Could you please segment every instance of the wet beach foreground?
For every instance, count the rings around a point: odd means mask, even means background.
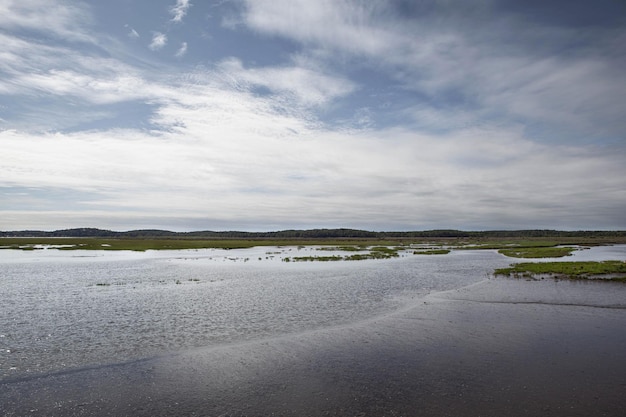
[[[434,293],[415,300],[414,304],[400,311],[352,324],[299,334],[192,350],[126,363],[87,368],[0,383],[0,405],[3,416],[228,416],[555,416],[626,416],[626,287],[622,284],[556,281],[526,281],[501,278],[487,280],[460,289]]]

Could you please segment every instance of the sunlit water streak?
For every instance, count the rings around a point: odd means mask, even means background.
[[[462,287],[486,279],[495,268],[503,267],[515,261],[491,251],[457,251],[445,256],[419,256],[406,253],[401,258],[384,260],[328,262],[281,262],[286,256],[331,256],[333,252],[320,253],[314,248],[276,248],[261,247],[241,250],[202,250],[134,252],[41,250],[33,251],[0,250],[0,288],[3,300],[0,310],[0,380],[10,380],[83,367],[138,359],[184,349],[260,339],[356,322],[405,307],[426,294]],[[626,259],[626,245],[583,250],[565,260]]]

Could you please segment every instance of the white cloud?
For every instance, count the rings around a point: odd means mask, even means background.
[[[130,38],[134,39],[138,39],[140,36],[138,32],[133,28],[128,25],[125,25],[125,27],[129,29],[128,36]]]
[[[52,2],[45,0],[3,0],[0,4],[0,27],[7,29],[25,29],[67,40],[95,43],[95,39],[84,30],[84,26],[89,24],[92,20],[88,9],[85,5],[74,2]]]
[[[309,47],[286,62],[255,66],[233,57],[211,68],[179,73],[126,64],[112,56],[0,33],[0,92],[15,103],[38,102],[37,118],[53,118],[45,111],[62,111],[68,107],[48,109],[46,99],[63,100],[77,107],[104,106],[136,99],[151,106],[151,130],[103,128],[71,133],[31,133],[42,129],[1,130],[0,187],[30,189],[51,205],[49,210],[25,206],[23,210],[0,209],[0,229],[67,227],[90,225],[128,229],[149,221],[151,227],[175,227],[185,221],[199,229],[218,224],[226,228],[350,227],[395,229],[458,228],[623,228],[625,200],[623,182],[626,175],[622,149],[589,145],[540,145],[512,116],[590,129],[594,121],[604,120],[607,132],[617,131],[624,76],[605,53],[539,58],[518,48],[510,53],[500,44],[452,25],[443,30],[427,23],[398,19],[392,26],[382,2],[288,2],[250,1],[244,21],[255,30],[291,38]],[[338,59],[351,68],[381,71],[424,98],[399,107],[417,122],[418,129],[404,126],[371,129],[377,108],[359,103],[349,112],[362,122],[362,129],[332,129],[318,121],[318,111],[367,87],[342,75]],[[74,39],[90,39],[58,10],[43,25],[56,36],[72,32]],[[473,105],[435,107],[431,101],[452,93],[461,95]],[[32,18],[0,15],[0,21],[21,28],[33,28]],[[73,200],[64,211],[66,201],[46,196],[47,190],[66,190]],[[167,45],[167,35],[155,32],[151,47],[155,51]],[[85,11],[60,5],[73,19]],[[3,2],[0,11],[17,10],[17,2]],[[29,11],[42,4],[31,0],[24,3]],[[182,43],[176,55],[184,56],[188,44]],[[491,120],[492,112],[510,117]],[[28,127],[38,125],[34,117]]]
[[[165,88],[155,122],[170,129],[160,133],[120,130],[39,136],[7,131],[0,133],[4,157],[0,163],[4,186],[71,189],[91,193],[83,205],[95,211],[75,212],[77,216],[93,215],[100,221],[106,220],[95,212],[106,209],[113,218],[137,211],[147,218],[169,219],[171,212],[184,219],[209,219],[233,227],[254,218],[260,228],[280,220],[281,227],[307,224],[372,228],[372,219],[383,219],[387,228],[477,227],[488,218],[490,227],[616,227],[615,213],[602,224],[594,223],[600,197],[603,211],[615,212],[626,203],[622,179],[626,174],[620,155],[608,152],[590,155],[586,147],[556,147],[540,145],[527,140],[519,130],[466,128],[444,135],[425,135],[398,128],[375,131],[333,132],[306,121],[298,114],[289,115],[275,108],[272,102],[223,82],[209,73],[199,73],[178,85]],[[127,215],[128,228],[136,217]],[[16,227],[0,223],[0,228]]]
[[[480,84],[488,94],[484,98],[484,104],[490,107],[504,109],[511,114],[533,121],[546,122],[556,125],[570,133],[575,132],[591,133],[599,136],[620,134],[626,130],[626,122],[620,109],[622,100],[626,95],[626,75],[604,58],[577,57],[575,58],[552,58],[534,61],[517,62],[510,60],[502,65],[506,77],[491,78],[481,77]]]
[[[222,62],[219,66],[220,70],[237,80],[256,86],[266,87],[273,92],[295,98],[297,102],[307,106],[317,106],[325,104],[334,99],[348,94],[355,90],[356,86],[349,80],[339,77],[326,74],[318,70],[304,67],[299,65],[280,67],[267,67],[246,69],[238,59],[232,58]]]
[[[0,93],[11,96],[44,97],[62,96],[79,98],[85,102],[99,104],[120,102],[140,98],[152,93],[145,91],[145,81],[138,70],[113,58],[86,55],[73,49],[59,46],[49,46],[34,42],[10,37],[0,34],[0,41],[4,46],[4,50],[0,54],[0,73],[4,76],[0,77]],[[33,120],[33,125],[38,122]]]
[[[181,46],[180,47],[177,51],[175,55],[177,57],[183,57],[187,52],[188,46],[187,42],[182,42]]]
[[[301,42],[320,44],[330,48],[336,48],[356,53],[377,54],[383,53],[400,38],[401,29],[395,31],[378,24],[375,18],[380,11],[384,9],[384,3],[378,0],[365,2],[361,1],[341,1],[323,0],[314,2],[303,0],[253,0],[245,2],[247,9],[244,17],[247,24],[254,29],[295,39]]]
[[[267,34],[281,36],[298,42],[307,50],[315,49],[325,51],[317,54],[317,59],[330,63],[347,56],[362,67],[364,59],[374,68],[397,80],[403,88],[419,93],[433,106],[461,103],[465,112],[476,111],[476,115],[468,117],[480,120],[489,112],[492,119],[545,125],[547,130],[567,131],[566,135],[584,137],[620,136],[626,127],[625,119],[619,110],[626,90],[626,74],[623,69],[624,46],[618,40],[626,38],[625,31],[590,28],[586,31],[558,26],[543,26],[514,14],[495,13],[488,2],[481,4],[475,11],[459,9],[460,3],[438,4],[420,14],[405,15],[393,9],[393,4],[381,1],[365,1],[246,0],[243,20],[251,29]],[[571,53],[573,44],[579,44],[575,53]]]
[[[152,41],[149,46],[150,49],[154,51],[158,50],[162,48],[166,45],[167,41],[167,36],[164,34],[160,32],[154,32],[153,35]]]
[[[27,85],[30,89],[54,95],[64,95],[78,97],[90,103],[101,104],[112,103],[134,99],[146,96],[142,89],[145,85],[142,79],[131,75],[112,74],[111,78],[103,78],[67,70],[62,71],[52,70],[43,74],[26,74],[15,81],[21,84]]]
[[[170,14],[174,17],[172,17],[171,21],[178,23],[182,22],[182,20],[187,13],[189,8],[193,5],[187,0],[177,0],[176,4],[170,8]]]

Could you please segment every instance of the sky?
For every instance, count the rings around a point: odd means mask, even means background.
[[[475,230],[531,229],[596,230],[626,229],[626,2],[613,0],[578,2],[554,0],[220,0],[0,0],[0,230],[51,230],[78,227],[96,227],[105,229],[228,230],[264,231],[343,227],[377,231],[448,229]]]

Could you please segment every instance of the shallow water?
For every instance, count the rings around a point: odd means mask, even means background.
[[[281,262],[280,258],[295,253],[316,253],[312,250],[289,248],[254,248],[247,250],[213,250],[157,252],[25,251],[0,251],[1,285],[3,301],[0,318],[0,379],[10,379],[97,364],[120,362],[188,348],[251,340],[354,322],[399,308],[414,297],[483,280],[495,266],[504,266],[508,260],[492,252],[461,252],[444,257],[414,256],[388,260],[340,262]]]
[[[626,287],[610,283],[585,283],[488,279],[492,270],[515,261],[491,251],[459,251],[443,256],[407,256],[391,260],[294,263],[280,262],[281,257],[293,255],[297,248],[256,248],[236,251],[209,250],[135,253],[127,252],[0,251],[2,306],[0,318],[0,402],[5,402],[11,416],[32,408],[34,415],[48,415],[53,408],[57,415],[219,415],[227,412],[233,415],[265,415],[281,410],[275,415],[323,415],[321,409],[335,415],[356,415],[359,411],[377,415],[412,415],[420,407],[431,407],[422,415],[441,415],[445,407],[468,407],[456,395],[483,388],[476,415],[500,400],[494,410],[509,411],[501,398],[521,401],[526,388],[515,386],[495,399],[489,388],[519,376],[554,389],[555,405],[570,402],[576,399],[556,388],[586,382],[568,378],[579,368],[611,386],[613,397],[624,372],[611,364],[624,346]],[[626,246],[593,248],[582,252],[587,259],[626,259]],[[554,373],[543,374],[546,360],[551,361]],[[556,355],[560,348],[573,353],[564,359]],[[604,355],[590,361],[590,351]],[[557,374],[561,381],[549,382]]]
[[[315,248],[260,247],[248,249],[128,252],[39,250],[35,251],[0,250],[0,285],[3,301],[0,313],[0,379],[9,379],[96,364],[119,362],[189,348],[258,339],[354,322],[398,309],[415,298],[431,292],[452,289],[483,280],[496,268],[506,266],[514,260],[490,251],[457,251],[445,256],[406,255],[398,259],[363,261],[321,262],[280,262],[284,257],[330,255],[335,252],[320,252]],[[625,246],[593,248],[577,252],[567,259],[613,259],[626,252]]]

